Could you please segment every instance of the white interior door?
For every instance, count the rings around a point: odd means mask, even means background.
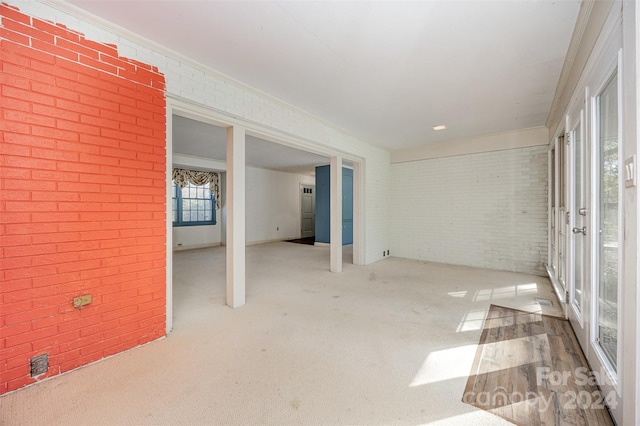
[[[303,185],[301,188],[301,238],[311,237],[315,235],[315,186]]]
[[[587,190],[588,154],[585,133],[585,116],[583,108],[579,108],[569,117],[570,131],[568,135],[570,159],[570,163],[568,179],[569,187],[569,201],[567,211],[569,219],[569,231],[568,235],[569,249],[568,270],[569,286],[568,316],[572,323],[575,333],[583,348],[587,348],[588,338],[588,322],[589,316],[585,314],[585,309],[588,305],[589,287],[589,255],[588,236],[590,232],[587,217]]]

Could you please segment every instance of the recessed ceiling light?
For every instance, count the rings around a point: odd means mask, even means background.
[[[446,126],[444,125],[437,125],[432,127],[434,131],[446,130]]]

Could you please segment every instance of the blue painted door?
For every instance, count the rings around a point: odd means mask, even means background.
[[[343,168],[342,203],[342,220],[343,224],[342,229],[342,237],[343,245],[352,244],[353,242],[353,170],[351,169]]]
[[[330,165],[316,167],[316,220],[315,224],[316,230],[316,242],[330,243]],[[343,245],[353,244],[353,169],[343,168],[343,185],[342,214],[343,218],[342,231],[342,235]]]

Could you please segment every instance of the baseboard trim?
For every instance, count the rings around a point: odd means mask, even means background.
[[[173,251],[180,251],[196,249],[207,248],[220,246],[223,244],[220,242],[216,243],[210,243],[193,245],[181,246],[183,245],[173,247]]]

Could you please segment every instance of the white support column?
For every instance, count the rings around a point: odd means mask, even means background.
[[[246,206],[245,193],[245,129],[237,126],[227,127],[227,158],[226,191],[227,222],[226,237],[226,293],[227,305],[233,308],[239,307],[245,304],[245,210]]]
[[[363,183],[363,164],[357,161],[353,163],[353,249],[353,265],[364,265],[364,228],[363,217],[364,207],[363,192],[364,188]]]
[[[330,268],[331,272],[342,272],[342,157],[333,156],[330,162],[330,260]]]

